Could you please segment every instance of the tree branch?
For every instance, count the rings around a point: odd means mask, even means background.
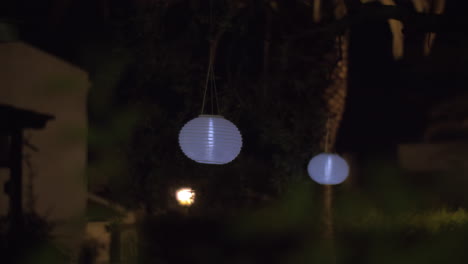
[[[398,20],[405,24],[405,31],[416,32],[454,32],[463,33],[468,31],[468,22],[460,18],[436,14],[418,13],[403,7],[397,6],[369,5],[362,5],[357,13],[348,15],[343,18],[317,28],[294,35],[287,36],[287,38],[294,39],[298,39],[321,33],[328,32],[339,33],[345,30],[351,26],[373,22],[384,22],[390,19]]]
[[[263,54],[263,70],[262,79],[263,97],[265,97],[266,96],[269,82],[269,58],[271,42],[272,26],[272,12],[269,6],[265,6],[265,13],[266,11],[265,18],[265,33],[264,37]]]
[[[246,6],[242,3],[240,2],[234,5],[227,15],[223,23],[215,35],[210,41],[210,61],[211,65],[213,65],[216,57],[216,53],[219,41],[224,34],[227,28],[227,24],[232,20],[232,18],[236,16],[241,9]]]

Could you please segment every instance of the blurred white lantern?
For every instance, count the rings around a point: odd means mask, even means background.
[[[189,121],[181,130],[179,136],[179,143],[182,150],[187,157],[199,163],[214,164],[225,164],[230,162],[236,158],[240,152],[242,145],[242,138],[240,133],[235,125],[221,116],[215,115],[200,115],[200,116]]]
[[[189,188],[182,188],[176,191],[176,198],[179,204],[183,206],[189,206],[193,204],[195,199],[195,192],[193,189]]]
[[[349,167],[347,163],[343,158],[336,154],[326,153],[321,153],[311,159],[308,165],[308,172],[310,177],[315,181],[320,184],[326,185],[330,185],[339,184],[346,180],[349,174]]]

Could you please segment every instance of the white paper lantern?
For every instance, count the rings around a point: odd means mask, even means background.
[[[326,153],[321,153],[311,159],[308,165],[308,172],[310,177],[315,181],[320,184],[329,185],[339,184],[346,180],[349,174],[349,167],[347,163],[343,158],[336,154]]]
[[[230,162],[236,158],[240,152],[242,145],[242,138],[240,133],[235,125],[221,116],[215,115],[200,115],[200,116],[187,122],[179,133],[179,143],[182,150],[187,157],[199,163],[214,164],[225,164]]]

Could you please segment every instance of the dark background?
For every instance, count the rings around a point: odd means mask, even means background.
[[[438,34],[432,53],[428,58],[422,55],[422,32],[405,35],[405,57],[400,61],[395,61],[391,54],[391,34],[386,21],[355,24],[351,29],[349,91],[345,115],[338,139],[338,148],[346,151],[392,144],[403,141],[418,140],[427,123],[428,111],[434,104],[465,89],[466,53],[466,32],[442,32]],[[105,1],[66,1],[62,4],[54,1],[3,1],[0,16],[19,25],[21,39],[85,68],[79,54],[84,45],[105,39],[123,38],[137,12],[135,6],[144,2],[113,1],[107,11],[104,10]],[[191,12],[183,1],[177,1],[165,15],[163,19],[168,26],[166,33],[168,38],[176,37],[181,28],[185,27]],[[303,17],[299,10],[289,6],[290,10],[280,18],[282,26],[296,27],[299,22],[304,28],[313,26],[311,21],[302,22]],[[463,18],[466,5],[463,1],[448,1],[445,14],[451,17]],[[262,18],[250,18],[249,26],[254,34],[263,34]],[[411,1],[397,1],[402,6],[412,10]],[[250,43],[249,50],[254,47],[261,48],[261,43]],[[201,56],[206,56],[201,52],[205,46],[199,42]],[[295,5],[282,2],[282,6]],[[126,42],[134,42],[138,39],[132,39]]]
[[[17,26],[21,39],[85,69],[93,84],[89,94],[89,167],[108,162],[113,169],[89,175],[91,186],[97,175],[112,174],[105,184],[90,187],[92,191],[134,209],[144,208],[148,214],[168,207],[173,189],[182,185],[192,185],[200,194],[191,212],[196,219],[187,219],[169,211],[161,217],[149,217],[142,227],[148,235],[146,252],[175,261],[189,261],[195,252],[204,252],[208,255],[247,257],[250,253],[258,263],[267,257],[273,263],[282,261],[275,256],[283,254],[300,254],[301,249],[311,254],[322,255],[321,222],[321,188],[311,182],[305,169],[309,158],[320,152],[325,116],[323,103],[320,98],[329,83],[325,76],[330,66],[324,55],[332,53],[333,40],[337,33],[332,28],[291,41],[289,36],[327,27],[334,23],[331,7],[325,4],[323,21],[319,24],[312,23],[312,10],[300,1],[277,1],[278,10],[273,10],[270,67],[266,90],[262,71],[263,45],[268,9],[261,1],[244,1],[245,6],[232,19],[219,44],[215,65],[223,115],[237,125],[242,133],[244,142],[241,155],[232,163],[219,167],[196,164],[183,155],[177,145],[177,136],[182,125],[199,114],[207,65],[210,30],[208,1],[6,1],[0,4],[0,18]],[[433,254],[455,258],[462,256],[467,218],[463,209],[468,202],[462,190],[466,180],[438,175],[424,175],[419,178],[397,168],[395,150],[399,143],[422,142],[424,133],[433,122],[463,120],[453,114],[433,115],[436,106],[466,92],[468,77],[467,30],[458,23],[439,31],[430,56],[422,55],[424,31],[411,31],[411,25],[405,28],[405,53],[401,60],[394,60],[392,53],[392,37],[387,21],[374,19],[350,25],[348,97],[336,148],[339,153],[356,153],[366,158],[359,165],[358,185],[355,179],[335,188],[337,243],[344,257],[362,263],[397,263],[415,256],[441,263]],[[468,4],[463,1],[447,1],[446,16],[463,24]],[[228,1],[213,1],[214,32],[232,7]],[[178,251],[178,237],[187,234],[183,254]],[[414,12],[410,1],[396,1],[400,7]],[[359,12],[361,6],[350,0],[350,15]],[[416,220],[395,221],[399,216],[409,212]],[[447,220],[448,231],[438,233],[438,224]],[[461,209],[452,215],[440,208]],[[220,221],[209,221],[213,215],[227,218]],[[192,245],[203,245],[195,250]],[[380,6],[372,3],[365,6]]]

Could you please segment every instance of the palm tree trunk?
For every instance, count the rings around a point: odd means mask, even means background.
[[[329,77],[329,85],[325,90],[323,96],[325,104],[325,111],[328,115],[327,120],[327,135],[322,143],[323,149],[327,152],[334,149],[335,144],[338,131],[343,115],[345,107],[345,103],[347,92],[348,64],[348,47],[349,41],[347,31],[335,37],[335,46],[332,52],[335,53],[331,57],[333,61],[329,62],[332,67]],[[333,205],[333,188],[330,184],[323,187],[323,220],[324,224],[323,231],[323,235],[330,253],[330,263],[336,263],[336,257],[334,243]],[[344,0],[334,0],[334,15],[336,19],[341,19],[346,15],[347,11]]]

